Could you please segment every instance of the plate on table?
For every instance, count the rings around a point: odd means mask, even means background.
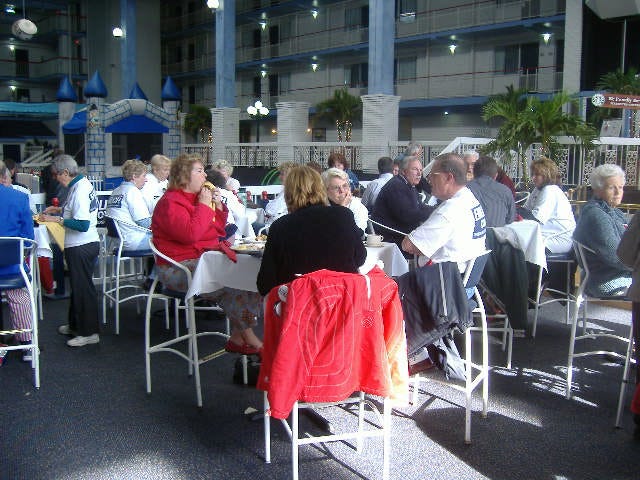
[[[363,242],[365,246],[365,247],[376,248],[380,248],[385,246],[385,244],[384,243],[376,244],[372,245],[365,242]]]
[[[262,256],[264,249],[264,243],[256,242],[250,243],[244,243],[237,245],[230,246],[232,247],[230,248],[238,253],[252,255],[255,256]]]

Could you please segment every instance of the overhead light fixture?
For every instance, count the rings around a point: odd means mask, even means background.
[[[265,30],[267,23],[266,19],[263,19],[258,22],[261,27],[262,30]]]
[[[117,26],[113,28],[112,33],[113,37],[117,38],[121,38],[124,36],[124,32],[122,28],[118,26]]]
[[[444,115],[446,116],[450,114],[449,113],[448,111],[444,111]]]
[[[311,14],[314,19],[316,19],[319,13],[318,9],[317,8],[313,8],[311,11]]]
[[[11,4],[6,4],[4,10],[6,14],[15,14],[15,5]]]
[[[542,37],[545,44],[548,44],[550,39],[552,35],[552,33],[546,32],[542,34]]]
[[[311,67],[314,72],[317,71],[319,65],[317,63],[313,63],[312,62]]]
[[[448,47],[451,54],[452,55],[454,55],[456,50],[457,46],[455,43],[453,43],[448,46],[450,47]]]
[[[11,44],[8,47],[11,52],[13,53],[15,50],[15,45]]]
[[[11,92],[15,92],[15,91],[17,87],[14,85],[10,85],[9,88]]]
[[[207,0],[206,5],[207,3],[207,7],[211,9],[215,9],[219,8],[219,0]]]
[[[267,76],[267,71],[263,69],[263,70],[260,71],[261,77],[263,78]]]

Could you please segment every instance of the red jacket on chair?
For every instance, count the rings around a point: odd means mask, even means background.
[[[288,416],[296,400],[311,402],[327,402],[343,400],[357,390],[406,403],[408,392],[408,374],[406,340],[397,284],[376,267],[367,275],[351,274],[321,270],[302,276],[289,284],[285,303],[280,300],[277,286],[268,294],[265,306],[265,329],[262,362],[257,387],[268,392],[271,416],[280,420]]]

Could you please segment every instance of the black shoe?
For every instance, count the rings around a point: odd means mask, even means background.
[[[416,363],[409,366],[409,375],[411,376],[433,368],[435,366],[429,357],[425,359],[420,361]]]

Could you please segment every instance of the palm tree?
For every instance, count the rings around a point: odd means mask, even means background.
[[[576,98],[563,92],[554,95],[545,101],[533,96],[526,96],[524,90],[515,90],[511,85],[505,94],[493,95],[483,107],[483,119],[488,122],[499,118],[502,122],[495,139],[486,146],[484,151],[492,153],[516,151],[524,184],[528,184],[528,171],[525,153],[532,144],[539,143],[543,154],[553,159],[557,159],[560,146],[555,138],[563,135],[570,136],[581,143],[584,148],[593,148],[597,133],[595,129],[574,114],[563,111],[566,105],[576,106]]]
[[[494,139],[481,150],[486,153],[509,152],[514,151],[525,183],[528,182],[526,158],[525,156],[527,148],[535,141],[535,131],[530,122],[524,120],[528,105],[528,100],[525,89],[515,89],[511,84],[505,93],[492,95],[483,106],[482,118],[489,123],[497,120],[502,122]]]
[[[316,105],[316,118],[321,119],[326,119],[335,123],[337,129],[338,141],[342,141],[344,133],[345,141],[349,142],[351,139],[351,134],[354,121],[360,117],[362,109],[362,103],[360,98],[349,94],[348,90],[345,86],[344,88],[334,91],[334,96],[321,102]]]
[[[209,108],[199,105],[190,105],[189,112],[185,117],[184,128],[185,131],[198,141],[204,142],[211,131],[211,113]]]

